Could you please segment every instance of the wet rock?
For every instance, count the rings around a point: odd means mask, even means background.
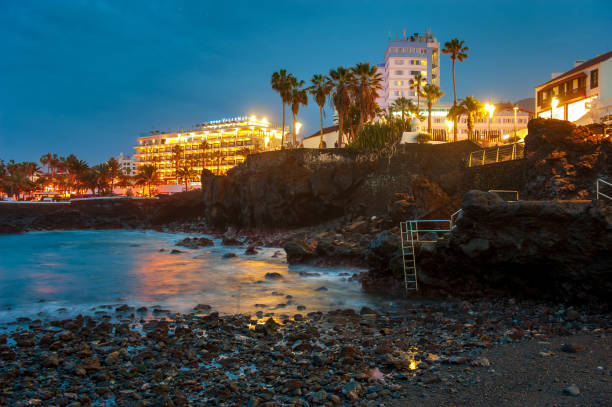
[[[245,255],[255,255],[259,252],[257,252],[257,247],[253,245],[249,245],[245,251]]]
[[[238,257],[237,253],[229,252],[227,253],[223,254],[222,258],[225,259],[234,258]]]
[[[328,291],[328,289],[326,287],[322,286],[320,288],[319,286],[316,290],[315,288],[315,291],[320,292]]]
[[[243,242],[235,238],[227,236],[224,236],[222,240],[222,245],[227,246],[239,246],[243,245]]]
[[[580,389],[574,384],[572,384],[564,389],[563,392],[568,395],[573,396],[578,396],[580,393]]]
[[[214,242],[212,240],[205,237],[186,238],[178,242],[176,245],[193,249],[196,249],[201,247],[205,247],[214,246]]]
[[[275,280],[282,279],[283,277],[282,275],[276,272],[269,272],[265,274],[265,279],[271,280]]]
[[[210,305],[206,304],[199,304],[194,307],[194,311],[199,312],[206,312],[210,311],[212,307]]]
[[[183,253],[183,251],[176,249],[174,249],[170,251],[170,254],[178,254]]]
[[[572,344],[566,343],[568,344],[563,344],[561,348],[561,351],[569,353],[575,353],[582,352],[584,349],[581,345],[577,344]]]

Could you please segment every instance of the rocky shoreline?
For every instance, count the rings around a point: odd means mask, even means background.
[[[0,335],[0,406],[79,406],[102,405],[133,406],[188,406],[211,405],[227,406],[388,405],[438,405],[450,402],[481,382],[497,377],[496,373],[521,360],[509,360],[494,364],[485,355],[494,348],[538,342],[540,352],[532,357],[542,361],[568,355],[593,352],[572,339],[578,334],[596,338],[609,346],[612,321],[609,314],[599,314],[590,309],[510,300],[491,301],[450,301],[430,303],[405,303],[403,309],[392,313],[363,308],[359,314],[352,310],[340,310],[327,313],[313,312],[303,315],[239,315],[221,316],[205,305],[199,305],[191,314],[174,314],[162,310],[154,313],[155,319],[142,319],[144,310],[127,306],[104,307],[106,315],[88,316],[49,322],[20,320],[22,327]],[[571,396],[573,389],[561,383],[549,396],[561,402]],[[610,398],[610,388],[605,394],[589,394],[588,405],[604,405]],[[610,381],[610,364],[602,366],[601,379]],[[551,341],[565,337],[563,346],[551,348]]]

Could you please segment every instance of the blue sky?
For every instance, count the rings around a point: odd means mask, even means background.
[[[220,118],[256,114],[280,123],[280,98],[268,85],[271,73],[282,68],[307,81],[316,73],[327,73],[330,68],[362,62],[381,63],[390,29],[392,33],[433,31],[441,43],[455,37],[465,40],[470,49],[468,59],[457,67],[457,97],[472,94],[481,99],[514,100],[533,96],[533,86],[550,79],[550,73],[571,69],[574,59],[585,59],[612,50],[612,1],[438,1],[434,2],[372,1],[208,1],[0,0],[0,159],[37,160],[43,153],[74,154],[93,165],[121,152],[132,153],[138,135],[146,131],[173,129]],[[309,135],[318,127],[318,108],[312,103],[298,115]],[[449,97],[452,93],[450,63],[444,55],[441,67],[442,88]],[[325,122],[332,122],[329,110]]]

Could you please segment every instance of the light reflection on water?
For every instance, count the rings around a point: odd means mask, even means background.
[[[264,248],[255,256],[244,256],[245,247],[233,247],[221,246],[219,240],[215,240],[215,246],[195,250],[178,247],[183,253],[171,254],[171,250],[176,248],[175,243],[188,235],[141,231],[62,231],[42,232],[14,235],[0,235],[0,322],[12,320],[19,316],[33,316],[40,311],[51,313],[64,306],[70,314],[90,311],[93,305],[124,303],[137,306],[158,304],[173,311],[188,312],[197,304],[208,304],[221,313],[251,313],[258,311],[292,314],[298,312],[373,305],[375,299],[361,291],[359,283],[348,281],[348,275],[359,270],[315,268],[304,266],[288,266],[283,257],[277,258],[272,257],[279,249]],[[265,279],[266,273],[279,273],[283,278],[276,280]],[[228,252],[235,252],[239,257],[227,259],[221,257]],[[318,276],[300,276],[300,272],[320,273]],[[305,311],[297,311],[297,305],[307,306]],[[328,291],[316,291],[323,286]]]

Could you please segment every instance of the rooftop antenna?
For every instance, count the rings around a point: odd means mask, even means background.
[[[405,41],[407,37],[406,36],[406,28],[404,28],[403,33],[403,38]]]
[[[391,33],[389,29],[388,34],[389,42],[391,39]]]
[[[396,40],[398,40],[398,34],[396,34]]]

